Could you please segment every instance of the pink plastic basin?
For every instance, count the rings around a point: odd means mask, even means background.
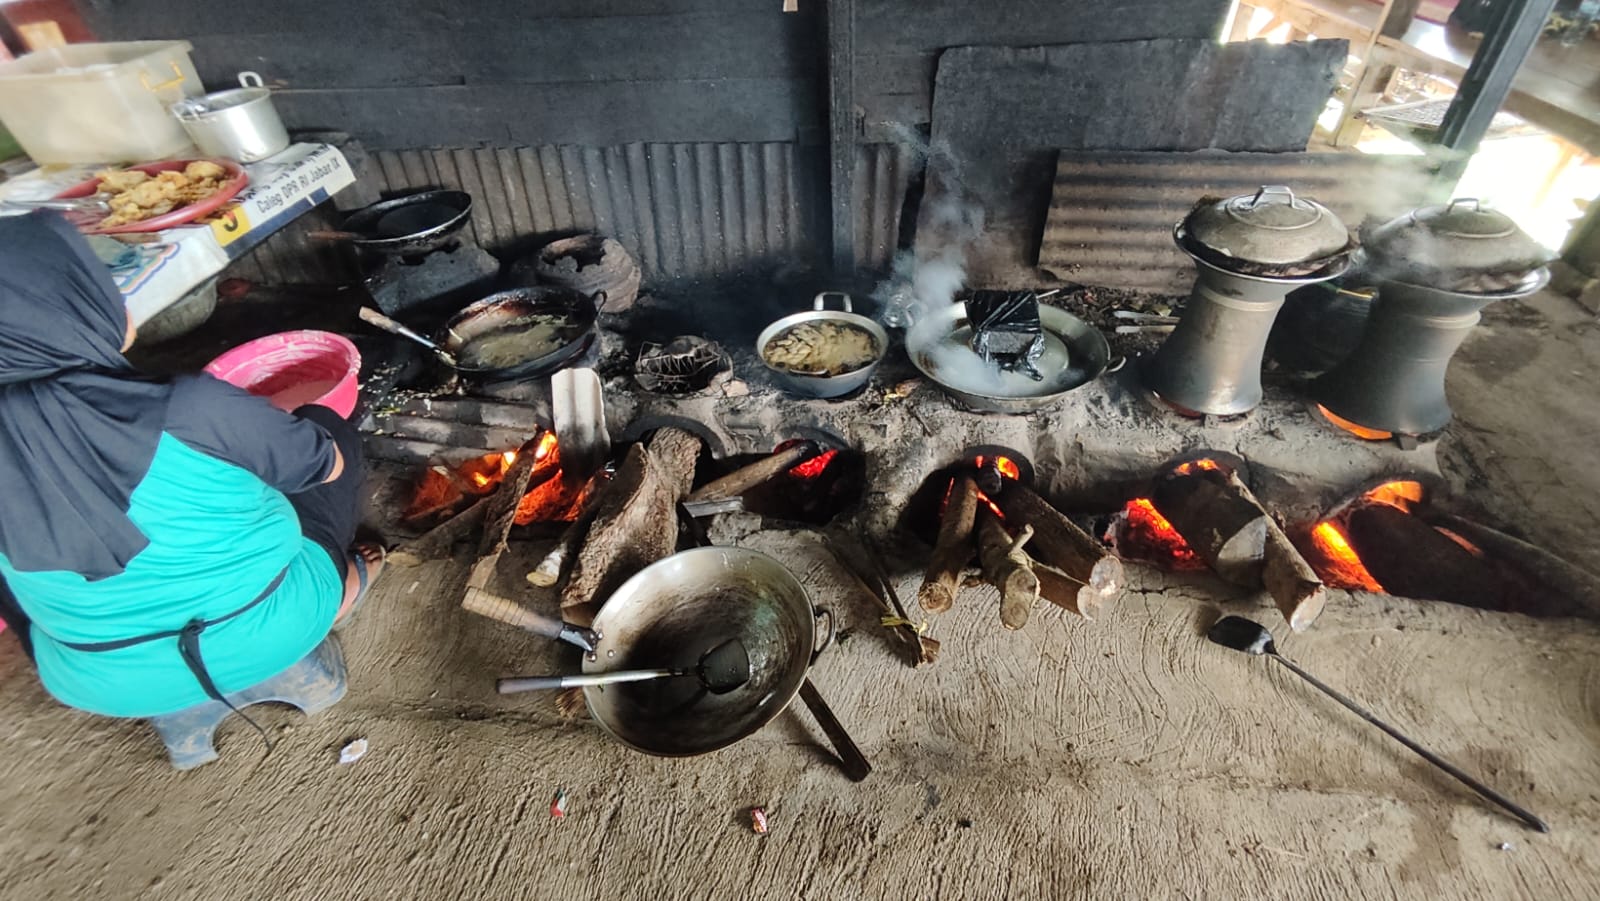
[[[299,330],[270,335],[245,343],[222,354],[205,367],[205,372],[267,400],[286,412],[306,404],[318,404],[349,418],[357,403],[361,362],[357,349],[348,339],[336,334],[311,330]]]

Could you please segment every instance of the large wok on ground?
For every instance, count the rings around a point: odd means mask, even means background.
[[[726,694],[712,694],[696,679],[666,679],[583,688],[593,720],[618,741],[641,752],[665,756],[691,756],[723,748],[753,734],[782,712],[800,690],[812,661],[833,640],[832,614],[814,609],[803,585],[775,559],[753,550],[731,547],[702,547],[681,552],[650,565],[625,583],[607,601],[592,626],[600,637],[594,653],[584,656],[584,673],[629,669],[695,667],[705,651],[731,638],[740,640],[750,659],[750,681]],[[818,647],[818,620],[827,620],[822,641]]]

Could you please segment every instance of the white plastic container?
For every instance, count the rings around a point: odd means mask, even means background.
[[[148,41],[138,42],[73,44],[37,52],[0,65],[0,120],[36,163],[142,162],[176,156],[192,147],[189,137],[167,108],[174,102],[204,90],[189,55],[192,45],[186,41]]]

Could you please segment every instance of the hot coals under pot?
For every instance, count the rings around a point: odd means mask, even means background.
[[[1297,287],[1334,278],[1343,272],[1354,244],[1346,227],[1332,211],[1310,199],[1296,196],[1286,187],[1269,185],[1252,194],[1215,201],[1202,201],[1173,232],[1178,245],[1194,259],[1199,273],[1178,326],[1144,368],[1144,383],[1167,403],[1194,413],[1226,415],[1246,413],[1262,400],[1260,369],[1268,335],[1288,293]]]
[[[1445,394],[1445,376],[1451,357],[1480,318],[1480,310],[1494,301],[1520,298],[1539,290],[1548,280],[1548,253],[1503,214],[1484,208],[1475,200],[1456,200],[1447,205],[1422,208],[1362,232],[1366,267],[1379,278],[1378,292],[1359,344],[1342,362],[1312,383],[1312,396],[1334,420],[1369,438],[1425,435],[1445,428],[1452,416]]]

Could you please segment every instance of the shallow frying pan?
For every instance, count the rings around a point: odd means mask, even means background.
[[[312,233],[314,237],[346,241],[362,249],[386,254],[405,255],[426,253],[445,244],[467,224],[472,206],[472,197],[465,192],[449,190],[433,190],[378,202],[352,213],[344,222],[342,231]]]
[[[604,292],[587,295],[572,289],[551,286],[518,288],[493,294],[466,307],[447,321],[439,340],[441,347],[458,361],[457,369],[489,382],[536,378],[555,373],[587,350],[594,342],[598,310],[606,301]],[[560,317],[565,320],[556,339],[547,344],[528,346],[528,356],[515,362],[484,364],[474,362],[485,341],[507,335],[511,324],[536,316]]]
[[[378,311],[363,306],[359,317],[368,324],[428,347],[440,361],[464,375],[489,383],[536,378],[556,372],[593,345],[598,306],[604,303],[604,291],[591,296],[567,288],[532,287],[496,293],[464,308],[447,322],[437,340],[430,340]],[[518,325],[534,317],[552,317],[562,322],[548,339],[519,343],[535,326],[519,329]],[[491,355],[485,352],[486,342],[498,342]],[[526,356],[517,356],[518,350],[526,350]],[[509,362],[498,359],[510,355]]]

